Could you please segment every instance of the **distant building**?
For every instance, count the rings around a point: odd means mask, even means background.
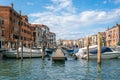
[[[63,40],[62,39],[58,39],[56,42],[56,45],[59,46],[64,45],[63,42]]]
[[[36,46],[44,46],[42,45],[47,46],[49,46],[52,42],[52,44],[55,43],[55,37],[56,37],[54,33],[50,33],[50,29],[45,25],[41,24],[31,24],[31,25],[33,32],[33,43],[34,41],[33,45]],[[50,41],[51,41],[51,42],[50,43]],[[43,44],[44,43],[46,44]]]
[[[42,41],[43,45],[42,43],[43,46],[48,46],[49,44],[49,34],[50,30],[48,26],[42,24],[40,27],[42,30]]]
[[[90,46],[95,45],[97,45],[97,35],[91,35],[89,38],[89,44]]]
[[[49,43],[50,47],[52,47],[56,46],[56,34],[52,32],[50,32],[49,35]]]
[[[106,46],[106,32],[100,32],[101,36],[101,42],[102,44],[100,45],[105,46]]]
[[[81,38],[77,41],[79,41],[79,47],[81,48],[86,46],[86,38]]]
[[[37,46],[35,47],[40,46],[42,45],[42,36],[43,32],[41,28],[42,25],[40,24],[31,24],[31,26],[33,33],[32,32],[33,38],[33,46]]]
[[[106,45],[109,46],[116,46],[117,44],[120,40],[120,24],[116,24],[116,26],[111,27],[113,28],[108,28],[106,31]]]
[[[68,47],[75,47],[73,46],[78,45],[78,40],[62,40],[62,45]]]

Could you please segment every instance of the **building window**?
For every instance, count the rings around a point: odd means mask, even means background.
[[[10,21],[12,21],[12,17],[10,15]]]
[[[4,41],[2,41],[2,45],[4,45]]]
[[[4,24],[4,20],[2,20],[2,26]]]
[[[17,35],[13,35],[13,38],[18,39],[19,39],[19,36]]]
[[[24,37],[24,40],[26,40],[26,37]]]
[[[23,28],[22,31],[23,32],[24,32]]]
[[[10,10],[10,13],[12,13],[12,10]]]
[[[24,30],[24,33],[26,33],[26,30]]]
[[[23,37],[21,37],[21,40],[23,40]]]
[[[2,30],[2,36],[4,36],[4,30]]]

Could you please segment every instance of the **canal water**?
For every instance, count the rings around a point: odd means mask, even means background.
[[[0,60],[0,80],[120,80],[120,59],[104,60],[102,60],[102,62],[101,66],[98,66],[96,60],[91,60],[88,62],[85,60],[75,60],[71,58],[67,58],[69,59],[64,62],[66,63],[62,62],[57,62],[53,63],[52,61],[47,59],[47,58],[43,61],[42,59],[38,58],[34,59],[24,59],[23,61],[14,59],[10,59]]]

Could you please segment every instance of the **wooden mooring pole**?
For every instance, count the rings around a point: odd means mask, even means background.
[[[89,37],[87,37],[86,40],[86,46],[87,50],[86,51],[87,57],[86,58],[88,62],[89,60]]]
[[[19,44],[17,39],[16,44],[17,53],[16,58],[19,59],[19,49],[18,51],[19,47]]]
[[[97,54],[98,59],[97,60],[98,64],[101,64],[101,36],[99,32],[98,34],[98,38],[97,36],[98,40],[98,56]]]
[[[32,41],[30,44],[30,58],[32,58]]]
[[[45,56],[45,46],[43,46],[42,49],[42,60],[44,60]]]
[[[21,60],[23,60],[23,42],[21,42]]]

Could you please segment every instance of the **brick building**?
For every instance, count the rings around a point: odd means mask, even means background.
[[[31,45],[33,41],[32,37],[33,37],[32,33],[33,33],[31,26],[28,21],[28,17],[26,16],[21,16],[22,18],[21,23],[20,27],[21,25],[20,30],[20,37],[19,35],[20,39],[20,43],[22,41],[24,45],[25,46],[30,47],[30,43]]]
[[[4,18],[0,16],[0,48],[4,48],[4,34],[5,36],[4,31]]]
[[[19,13],[14,10],[14,6],[12,3],[11,6],[0,6],[0,17],[1,15],[4,19],[4,30],[5,36],[4,34],[5,44],[10,47],[15,47],[17,43],[15,42],[19,41],[23,41],[24,45],[30,44],[27,42],[30,41],[31,41],[31,34],[30,27],[29,25],[27,16],[22,16],[21,14],[21,10]]]
[[[14,10],[14,6],[12,3],[11,6],[0,6],[0,14],[1,18],[0,16],[1,23],[0,23],[2,27],[0,27],[0,32],[2,36],[3,38],[4,36],[4,40],[2,37],[1,39],[5,42],[0,43],[0,44],[6,43],[3,45],[6,45],[6,47],[15,47],[22,42],[23,42],[23,45],[27,47],[30,47],[30,44],[34,44],[31,46],[35,46],[38,45],[36,46],[46,45],[46,47],[49,43],[49,34],[50,30],[49,27],[45,26],[47,25],[39,24],[30,24],[28,20],[28,17],[25,15],[21,15],[21,11],[17,12]],[[4,26],[3,25],[4,22]],[[4,21],[3,20],[4,18]],[[1,48],[1,45],[0,46]]]

